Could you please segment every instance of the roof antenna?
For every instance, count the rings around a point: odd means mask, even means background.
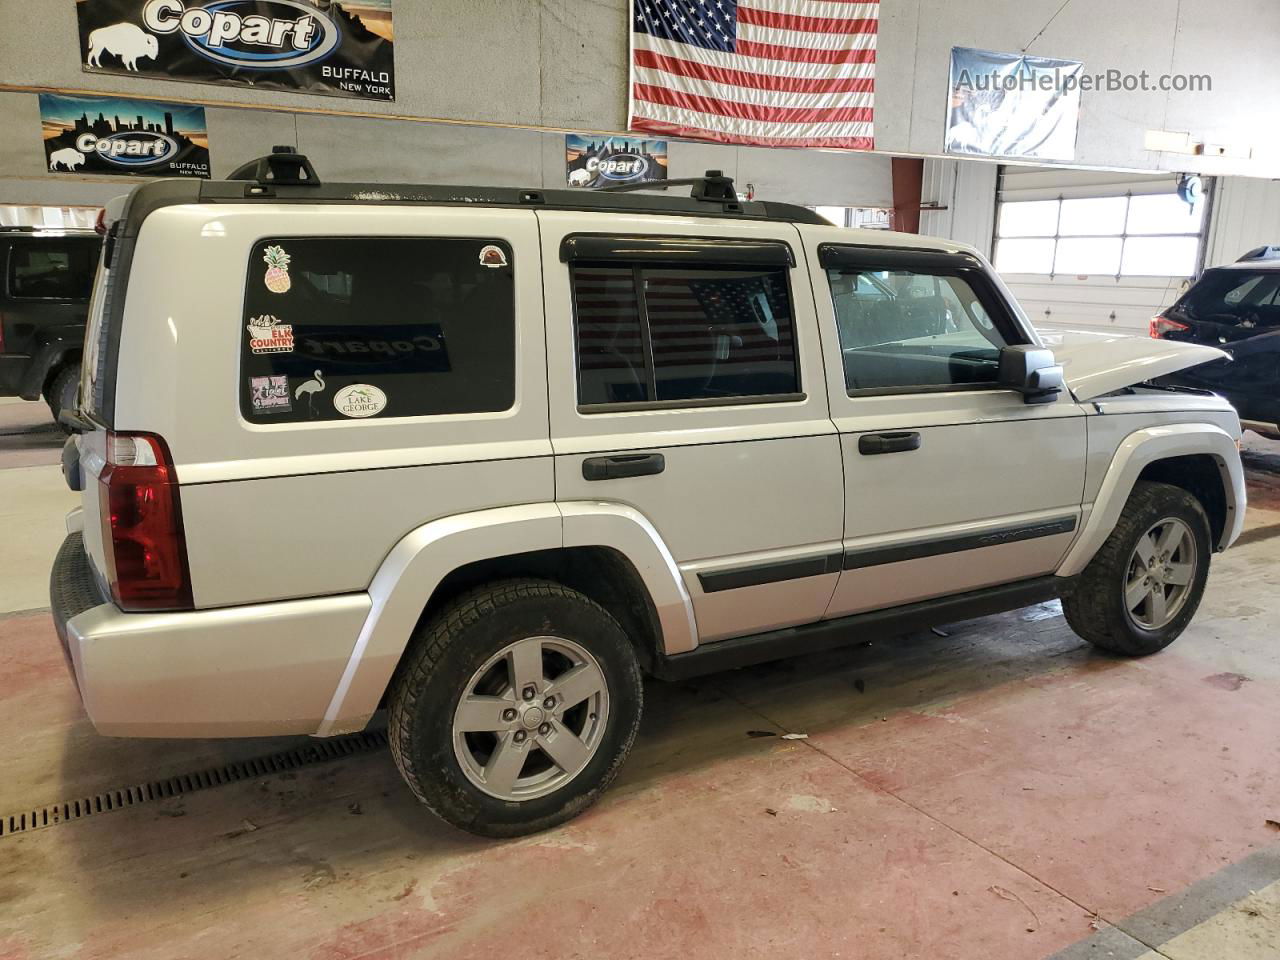
[[[321,182],[314,168],[306,156],[297,152],[293,145],[277,145],[272,147],[272,153],[243,164],[230,174],[226,179],[255,181],[263,185],[320,186]]]

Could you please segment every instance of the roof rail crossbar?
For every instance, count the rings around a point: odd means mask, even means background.
[[[1280,246],[1272,245],[1266,245],[1251,250],[1241,256],[1237,262],[1241,262],[1263,260],[1280,259]]]
[[[690,195],[692,199],[714,202],[737,201],[737,196],[733,179],[724,175],[721,170],[708,170],[703,177],[687,178],[620,184],[598,188],[597,192],[628,192],[652,189],[665,189],[675,186],[692,186]]]
[[[306,156],[297,152],[293,145],[277,145],[272,147],[272,153],[243,164],[230,174],[227,179],[254,181],[262,185],[320,186],[321,182],[314,168]]]

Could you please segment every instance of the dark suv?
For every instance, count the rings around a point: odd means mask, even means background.
[[[102,239],[92,230],[0,227],[0,265],[4,269],[0,289],[0,395],[17,395],[30,401],[44,396],[56,421],[63,409],[74,405],[89,299]]]
[[[1174,304],[1150,322],[1150,335],[1156,338],[1209,345],[1226,350],[1232,357],[1188,369],[1166,379],[1171,384],[1209,389],[1227,398],[1236,408],[1245,425],[1272,437],[1280,436],[1280,247],[1268,246],[1251,251],[1235,263],[1207,270],[1198,281]]]

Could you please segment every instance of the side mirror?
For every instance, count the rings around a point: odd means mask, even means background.
[[[998,381],[1001,386],[1023,393],[1025,403],[1044,403],[1053,402],[1062,390],[1065,382],[1063,368],[1055,363],[1053,352],[1045,348],[1026,345],[1006,346],[1000,351]]]

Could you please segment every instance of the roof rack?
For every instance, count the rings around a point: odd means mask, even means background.
[[[758,200],[738,200],[732,179],[717,170],[710,170],[702,177],[625,185],[625,189],[535,188],[415,184],[322,182],[308,158],[291,146],[275,146],[272,153],[239,166],[226,180],[175,178],[152,181],[133,189],[123,212],[121,236],[135,237],[143,220],[156,210],[170,205],[194,203],[242,203],[249,199],[280,203],[321,204],[412,205],[514,208],[717,218],[831,226],[830,222],[813,210],[799,205]],[[684,185],[693,187],[689,196],[684,197],[635,192]]]
[[[1249,251],[1239,258],[1237,262],[1264,260],[1280,259],[1280,246],[1270,245],[1265,245]]]
[[[255,181],[263,186],[283,185],[316,187],[320,186],[321,182],[314,168],[306,156],[297,152],[296,147],[291,145],[277,145],[272,147],[272,153],[243,164],[230,174],[226,179]]]
[[[597,188],[597,192],[616,193],[656,189],[666,189],[670,187],[687,185],[692,186],[690,197],[695,200],[717,202],[735,201],[738,199],[733,179],[724,175],[721,170],[707,170],[704,176],[699,178],[688,178],[620,184]]]

